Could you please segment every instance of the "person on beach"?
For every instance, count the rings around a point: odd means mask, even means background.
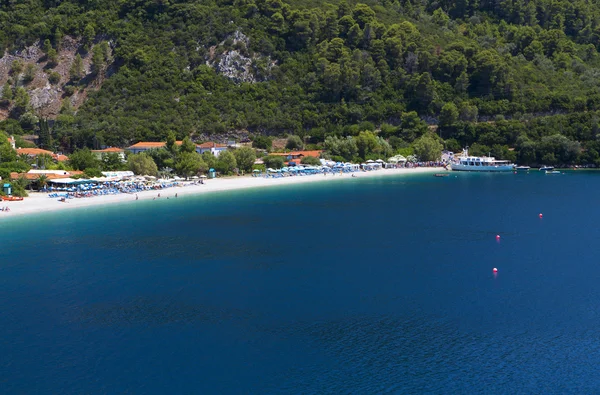
[[[160,193],[158,193],[158,198],[160,198]]]
[[[179,197],[178,196],[177,192],[175,195],[175,198]]]
[[[139,199],[137,193],[135,199],[137,201]]]

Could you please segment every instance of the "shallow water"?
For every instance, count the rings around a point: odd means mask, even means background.
[[[596,366],[600,355],[597,328],[600,323],[600,267],[597,263],[599,229],[596,197],[600,191],[600,172],[577,172],[548,176],[533,171],[529,174],[455,174],[441,179],[427,175],[355,179],[261,190],[250,190],[102,207],[7,220],[0,223],[1,250],[0,271],[0,392],[5,393],[402,393],[596,393],[600,388]]]

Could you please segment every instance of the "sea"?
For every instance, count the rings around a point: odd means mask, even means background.
[[[0,220],[0,394],[439,394],[600,393],[600,335],[600,172],[578,170],[549,175],[533,170],[528,173],[504,174],[449,173],[449,177],[434,177],[430,174],[339,179],[314,183],[186,196],[180,189],[178,197],[134,202]]]

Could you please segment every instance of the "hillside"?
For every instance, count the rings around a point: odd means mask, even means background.
[[[474,153],[492,151],[496,156],[518,159],[523,163],[600,163],[598,139],[600,116],[599,4],[577,1],[517,0],[509,2],[375,0],[362,3],[341,1],[275,0],[167,1],[29,1],[0,6],[0,41],[6,51],[0,66],[0,82],[9,81],[9,61],[25,51],[41,70],[44,66],[37,54],[48,51],[46,40],[59,55],[60,83],[48,84],[42,71],[27,85],[20,78],[11,78],[12,98],[4,100],[2,128],[16,135],[34,132],[39,126],[31,116],[54,119],[50,132],[51,143],[67,152],[79,147],[122,146],[140,140],[164,140],[169,132],[202,140],[232,134],[237,136],[298,134],[313,143],[321,143],[327,135],[356,135],[363,130],[376,130],[396,148],[407,147],[432,125],[452,151],[469,144]],[[84,63],[82,73],[74,78],[70,73],[77,52]],[[29,95],[28,103],[17,103],[17,91],[23,86]],[[101,70],[90,71],[94,55]],[[65,41],[75,43],[67,51]],[[103,51],[93,49],[106,42]]]

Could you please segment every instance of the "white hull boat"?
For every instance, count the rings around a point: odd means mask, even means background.
[[[464,149],[462,155],[455,160],[455,162],[450,165],[452,171],[463,171],[486,172],[507,172],[515,170],[515,165],[509,161],[503,160],[497,160],[491,156],[485,157],[468,156],[468,149]]]

